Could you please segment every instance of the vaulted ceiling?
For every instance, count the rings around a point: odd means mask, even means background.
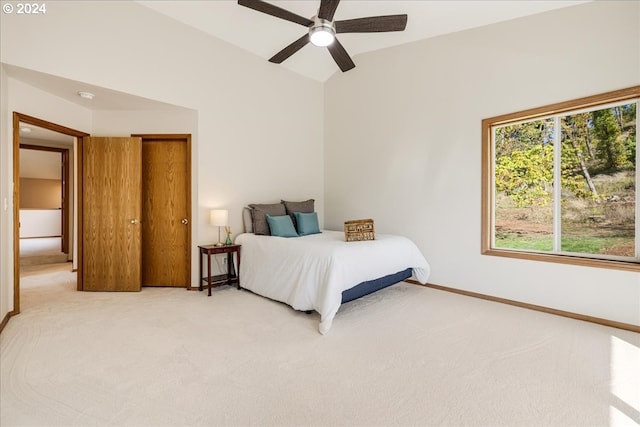
[[[381,33],[339,34],[338,38],[358,67],[357,55],[363,53],[450,33],[578,4],[586,1],[500,0],[416,0],[410,1],[394,0],[390,1],[374,0],[341,0],[333,19],[340,20],[382,15],[407,14],[409,19],[404,32]],[[175,1],[138,1],[138,3],[253,53],[267,60],[286,46],[306,33],[306,28],[294,23],[261,13],[238,5],[236,0],[195,1],[191,0]],[[272,66],[284,67],[315,80],[324,81],[339,70],[326,48],[320,48],[309,44],[281,64]],[[307,18],[316,15],[320,0],[266,0],[272,4]]]

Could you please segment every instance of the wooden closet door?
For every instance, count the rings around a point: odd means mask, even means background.
[[[141,195],[141,162],[142,146],[141,138],[97,137],[84,137],[82,143],[83,166],[82,175],[82,225],[83,229],[82,260],[83,291],[141,291],[141,226],[140,222],[142,202]]]
[[[190,176],[190,153],[189,138],[185,136],[155,135],[142,135],[143,212],[142,221],[142,286],[157,286],[186,287],[190,285],[190,270],[191,262],[190,237],[191,233],[190,198],[191,187]]]

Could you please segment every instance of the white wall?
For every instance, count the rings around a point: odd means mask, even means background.
[[[323,90],[321,84],[304,78],[212,37],[131,2],[55,1],[55,7],[48,7],[46,15],[33,19],[17,19],[16,15],[0,14],[0,62],[179,106],[197,112],[197,128],[191,116],[179,126],[167,126],[162,113],[140,113],[136,118],[150,125],[138,128],[123,114],[95,111],[87,116],[90,126],[79,126],[54,114],[55,107],[41,108],[31,100],[18,101],[9,90],[8,109],[1,119],[5,121],[14,103],[26,103],[19,111],[97,135],[137,132],[159,133],[170,128],[172,132],[193,134],[194,170],[194,245],[213,242],[215,229],[205,225],[208,208],[225,207],[229,209],[231,226],[235,234],[241,229],[241,208],[248,203],[315,198],[318,211],[322,214],[324,193],[323,170]],[[3,131],[2,149],[11,153],[10,140]],[[1,292],[6,292],[10,284],[3,281]],[[2,250],[13,243],[3,240]],[[10,172],[2,168],[3,180]],[[6,182],[2,193],[9,194]],[[193,257],[193,269],[199,259]],[[194,274],[192,284],[198,281]]]
[[[34,150],[30,149],[20,149],[20,178],[34,178],[62,180],[61,163],[62,155],[58,152]],[[21,143],[27,142],[21,138]]]
[[[11,156],[12,148],[12,128],[8,106],[8,77],[4,68],[0,64],[0,112],[0,172],[0,208],[0,322],[4,320],[9,312],[13,310],[13,223],[12,219],[13,213],[12,195],[13,185],[13,176],[8,171],[12,170],[13,160]]]
[[[56,152],[25,149],[20,149],[20,178],[35,178],[61,181],[61,154]],[[20,209],[20,238],[61,236],[62,232],[61,221],[62,221],[61,210],[45,209],[33,209],[30,205],[29,209]],[[20,207],[24,207],[23,198]]]
[[[578,6],[418,42],[355,57],[357,67],[349,73],[332,77],[325,87],[325,223],[328,228],[341,229],[344,219],[374,217],[378,232],[405,234],[416,242],[432,265],[431,283],[627,323],[640,325],[640,274],[628,272],[501,258],[481,255],[481,119],[640,84],[640,2],[593,2]]]
[[[61,223],[62,219],[61,210],[54,210],[50,209],[46,210],[34,209],[20,209],[20,238],[49,237],[61,236],[62,232]]]
[[[2,299],[0,303],[0,315],[3,320],[9,311],[13,311],[13,261],[13,158],[12,113],[17,112],[36,117],[82,131],[88,131],[91,126],[91,112],[84,108],[21,82],[7,76],[2,82],[2,97],[6,97],[6,106],[3,99],[2,131],[0,135],[0,152],[2,152],[0,176],[2,177],[2,204],[6,196],[8,208],[4,211],[4,205],[1,206],[3,231],[7,230],[0,242],[2,280],[0,284],[0,295]],[[6,74],[3,67],[1,73]]]

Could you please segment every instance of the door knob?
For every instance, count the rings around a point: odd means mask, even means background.
[[[141,222],[137,219],[133,219],[129,222],[132,224],[138,224]]]
[[[188,220],[187,218],[183,218],[181,221],[182,224],[187,225],[189,221]]]

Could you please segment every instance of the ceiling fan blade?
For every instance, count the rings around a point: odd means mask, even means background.
[[[336,10],[340,1],[341,0],[321,0],[321,2],[318,13],[318,17],[325,20],[332,21]]]
[[[339,41],[336,39],[327,47],[331,55],[341,70],[345,72],[355,67],[355,65],[349,55]]]
[[[281,63],[299,50],[306,45],[309,41],[309,34],[305,34],[305,35],[295,41],[283,49],[271,58],[269,60],[270,62],[275,63]]]
[[[403,14],[399,15],[393,15],[361,18],[339,21],[335,21],[336,33],[355,33],[378,32],[402,31],[406,28],[407,20],[407,14]]]
[[[313,21],[271,4],[260,0],[238,0],[238,4],[272,16],[276,17],[308,27],[313,25]]]

